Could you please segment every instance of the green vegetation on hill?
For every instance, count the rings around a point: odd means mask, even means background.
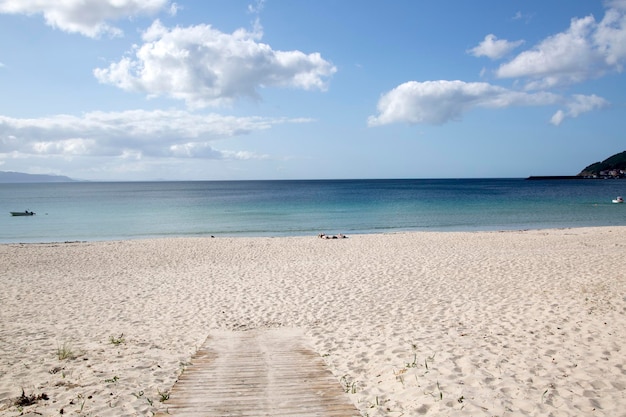
[[[604,172],[615,171],[626,171],[626,151],[622,152],[614,155],[601,162],[597,162],[592,164],[588,166],[579,173],[578,176],[601,176],[607,174],[600,174]]]

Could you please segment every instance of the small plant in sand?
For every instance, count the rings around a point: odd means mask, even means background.
[[[124,335],[123,333],[118,336],[119,337],[111,336],[110,336],[109,340],[111,344],[117,346],[125,342]]]
[[[82,413],[84,409],[86,401],[85,397],[81,394],[77,394],[77,399],[80,403],[80,409],[75,412],[79,413]],[[70,404],[73,404],[73,401],[71,401]],[[91,398],[90,396],[89,398]]]
[[[74,359],[76,356],[73,351],[70,344],[66,343],[63,343],[63,345],[57,347],[57,356],[59,360]]]
[[[432,356],[429,356],[426,360],[425,358],[424,363],[426,370],[427,373],[429,370],[428,362],[430,361],[431,363],[434,362],[434,359],[436,355],[436,351]]]
[[[402,383],[403,386],[404,384],[404,378],[407,371],[407,368],[402,368],[404,369],[394,370],[394,373],[396,380]]]
[[[145,398],[149,405],[152,406],[153,406],[153,400],[148,397],[144,397],[144,391],[142,390],[136,393],[130,393],[138,399],[143,397],[144,398]]]
[[[405,368],[414,368],[418,366],[417,361],[417,354],[418,348],[417,344],[413,343],[411,346],[414,354],[413,355],[413,360],[414,361],[405,363]]]
[[[170,393],[166,391],[165,392],[161,392],[161,391],[157,389],[159,396],[160,396],[159,400],[160,402],[164,402],[170,399]]]
[[[116,383],[119,379],[119,377],[117,376],[112,377],[114,378],[106,379],[103,381],[106,383]]]
[[[550,384],[545,390],[542,395],[541,400],[542,403],[547,403],[552,395],[551,389],[555,389],[555,388],[554,384]]]
[[[132,395],[133,395],[137,398],[139,398],[143,396],[144,395],[144,391],[140,391],[137,393],[132,393]]]
[[[413,368],[417,367],[417,354],[414,354],[413,361],[411,362],[407,362],[405,365],[406,368]]]
[[[375,408],[382,407],[391,400],[387,399],[380,399],[378,395],[377,395],[372,403],[368,401],[368,407],[371,408]],[[385,411],[391,411],[391,409],[387,407]]]
[[[425,394],[429,394],[436,399],[438,398],[440,402],[441,401],[443,400],[443,393],[441,389],[440,385],[438,381],[436,381],[436,384],[437,392],[425,392]],[[461,402],[463,401],[458,401]]]
[[[344,392],[354,394],[357,392],[357,384],[355,381],[351,381],[348,377],[349,376],[345,375],[341,377],[340,382],[344,390]]]

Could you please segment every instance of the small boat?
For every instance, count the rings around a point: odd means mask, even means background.
[[[624,203],[624,201],[623,197],[619,196],[612,200],[613,203]]]
[[[11,212],[9,213],[13,216],[33,216],[35,213],[31,211],[25,210],[27,211],[19,212]]]

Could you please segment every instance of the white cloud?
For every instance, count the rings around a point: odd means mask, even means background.
[[[169,0],[58,0],[51,1],[33,0],[0,0],[0,13],[13,14],[42,14],[47,24],[53,27],[72,33],[77,33],[94,38],[104,34],[116,36],[121,34],[121,30],[108,24],[107,22],[140,15],[153,15],[168,8],[170,13],[175,14],[177,5]]]
[[[574,98],[567,105],[569,111],[568,112],[571,117],[576,117],[583,113],[588,112],[593,110],[607,107],[609,103],[604,99],[598,96],[594,95],[587,96],[578,94],[571,96]]]
[[[466,113],[475,108],[506,108],[516,106],[547,106],[560,105],[565,106],[565,110],[558,110],[549,121],[557,127],[567,118],[575,118],[584,113],[604,108],[610,105],[608,101],[596,95],[574,95],[567,97],[547,92],[530,93],[516,91],[485,83],[440,80],[423,82],[411,81],[400,85],[382,96],[377,106],[378,115],[369,117],[368,126],[376,126],[394,123],[427,124],[440,125],[454,120],[458,120]]]
[[[222,153],[224,157],[228,159],[239,160],[265,159],[269,159],[269,156],[261,154],[261,155],[247,151],[223,151]]]
[[[574,118],[584,113],[598,109],[606,108],[609,104],[609,102],[603,98],[595,95],[573,95],[571,100],[569,100],[565,105],[568,111],[558,110],[551,119],[551,123],[557,126],[561,124],[567,117]]]
[[[567,30],[545,39],[531,49],[523,52],[497,69],[496,75],[501,78],[527,78],[525,88],[529,90],[536,89],[543,89],[583,82],[588,79],[601,76],[610,71],[622,71],[626,53],[626,19],[624,1],[607,3],[613,7],[606,10],[604,18],[598,23],[593,16],[572,19],[570,26]]]
[[[244,117],[240,118],[213,114],[203,115],[193,114],[181,111],[150,111],[137,110],[111,113],[97,112],[88,113],[80,117],[64,115],[35,119],[19,119],[0,116],[0,156],[15,155],[62,156],[66,157],[81,156],[104,156],[139,159],[144,156],[159,157],[200,158],[220,159],[237,157],[245,158],[240,154],[212,149],[210,143],[216,140],[248,134],[255,131],[268,129],[275,125],[285,123],[302,123],[310,121],[306,119],[272,119],[257,117]],[[245,157],[250,159],[253,154],[249,154]]]
[[[553,125],[557,126],[561,124],[565,118],[566,116],[564,111],[562,110],[558,110],[552,117],[550,121]]]
[[[522,13],[521,11],[517,11],[513,17],[512,20],[522,20],[526,23],[528,23],[532,20],[533,16],[533,14],[527,13]]]
[[[594,94],[565,96],[549,92],[550,88],[582,82],[590,78],[602,76],[611,71],[621,72],[626,58],[626,0],[611,0],[605,2],[607,9],[602,20],[598,22],[591,16],[572,19],[568,29],[543,40],[532,48],[519,54],[511,60],[499,66],[496,72],[497,78],[516,78],[514,85],[523,85],[523,92],[487,83],[442,80],[421,82],[409,81],[382,95],[377,106],[378,114],[369,117],[368,126],[374,126],[394,123],[425,124],[443,124],[453,120],[458,120],[466,113],[476,108],[503,108],[515,106],[562,106],[551,117],[550,122],[557,126],[569,118],[575,118],[585,113],[607,107],[610,102]],[[466,52],[476,56],[485,56],[497,60],[521,45],[524,41],[499,40],[494,34],[488,34],[481,43]],[[523,14],[519,13],[514,18],[522,18]],[[483,68],[481,76],[486,72]]]
[[[608,7],[613,8],[624,10],[626,10],[626,0],[605,0],[604,2]]]
[[[265,2],[265,0],[257,0],[253,3],[248,5],[248,9],[249,13],[258,14],[263,10]]]
[[[258,41],[263,37],[259,27],[253,33],[241,28],[231,34],[223,33],[207,25],[168,29],[156,20],[143,35],[144,44],[135,48],[133,57],[126,57],[108,67],[94,70],[94,74],[100,82],[115,85],[125,90],[145,93],[151,96],[166,96],[183,100],[192,108],[226,105],[241,97],[259,98],[258,89],[264,87],[290,87],[308,90],[315,89],[324,90],[328,87],[326,79],[336,72],[336,68],[317,53],[306,54],[299,51],[275,51],[268,45]]]
[[[512,78],[527,77],[536,80],[528,84],[528,89],[547,88],[557,85],[580,82],[587,78],[594,62],[598,61],[599,56],[588,41],[594,22],[592,15],[582,19],[573,19],[570,28],[566,31],[545,39],[533,49],[523,52],[509,62],[502,65],[496,70],[496,75],[501,78]]]
[[[477,57],[486,56],[492,59],[499,59],[506,55],[514,49],[522,45],[525,41],[521,40],[511,42],[503,39],[499,40],[494,34],[488,34],[479,45],[467,51],[469,53]]]
[[[593,37],[593,41],[604,58],[607,66],[615,68],[620,73],[623,69],[623,63],[626,57],[626,1],[624,1],[621,9],[615,8],[608,10],[605,16],[598,26]]]
[[[433,124],[437,125],[460,119],[463,114],[476,107],[491,108],[505,108],[513,106],[540,106],[558,104],[562,97],[548,92],[528,93],[515,91],[485,83],[440,80],[423,82],[411,81],[400,85],[382,96],[377,104],[378,116],[369,116],[368,125],[373,126],[395,123],[423,124]]]

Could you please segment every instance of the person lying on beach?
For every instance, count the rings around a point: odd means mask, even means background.
[[[323,233],[321,233],[317,236],[320,238],[325,239],[341,239],[346,238],[348,237],[340,233],[337,235],[327,235]]]

